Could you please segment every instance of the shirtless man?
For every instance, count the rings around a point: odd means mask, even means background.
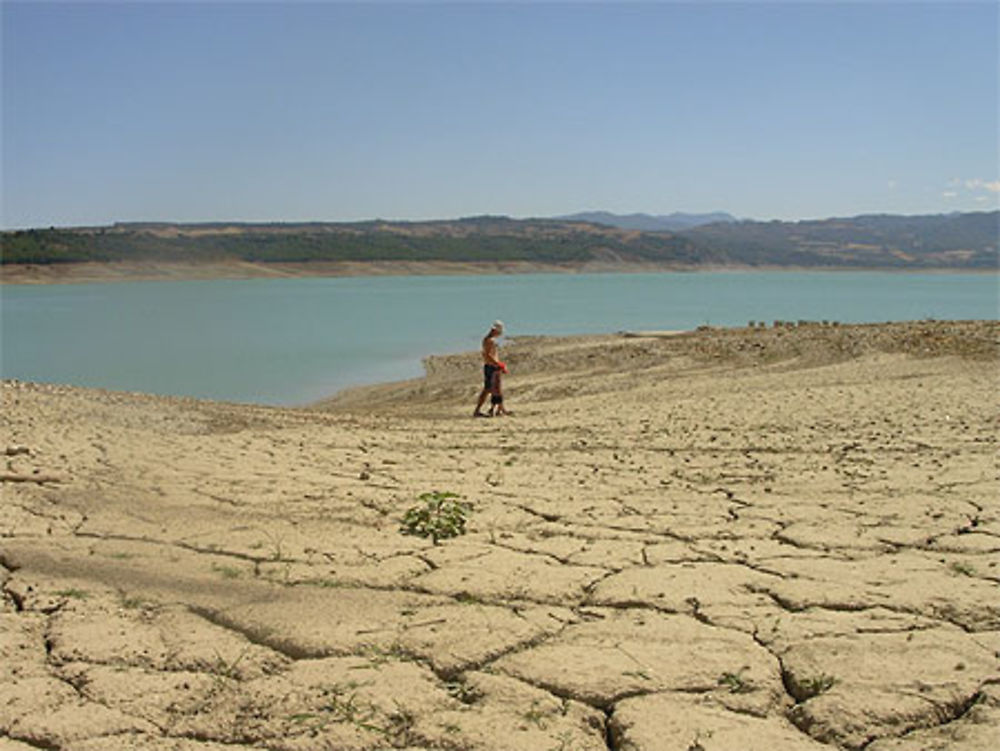
[[[494,322],[486,337],[482,341],[482,349],[484,384],[479,396],[473,417],[484,417],[507,414],[503,404],[502,388],[500,379],[501,373],[507,373],[507,366],[498,359],[498,347],[495,339],[503,333],[503,322],[498,320]],[[481,411],[486,399],[487,395],[491,395],[491,409],[489,415],[485,414]]]

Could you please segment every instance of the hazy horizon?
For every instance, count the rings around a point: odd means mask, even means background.
[[[801,220],[876,214],[914,215],[996,210],[1000,199],[998,131],[998,5],[991,3],[702,3],[614,4],[68,3],[2,3],[2,194],[0,224],[4,229],[104,226],[119,222],[320,222],[449,220],[483,214],[538,219],[589,211],[650,214],[727,212],[739,218]]]

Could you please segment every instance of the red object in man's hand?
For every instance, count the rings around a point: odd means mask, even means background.
[[[497,361],[498,366],[503,373],[506,374],[509,372],[507,367],[505,363],[501,361]]]

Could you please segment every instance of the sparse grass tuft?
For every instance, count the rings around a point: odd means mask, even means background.
[[[223,578],[230,579],[236,579],[241,577],[243,572],[238,568],[231,566],[212,564],[212,570],[220,574]]]
[[[445,688],[451,697],[464,704],[471,705],[483,697],[481,692],[462,681],[453,681],[445,684]]]
[[[283,553],[282,546],[284,538],[285,537],[274,534],[273,536],[267,529],[263,530],[263,534],[267,537],[270,548],[270,561],[279,561],[283,559]],[[262,541],[259,546],[264,547]]]
[[[531,708],[526,711],[523,715],[524,720],[533,724],[540,729],[544,730],[547,726],[546,719],[546,713],[539,708],[537,699],[532,704]]]
[[[216,661],[213,672],[215,675],[232,679],[239,679],[239,674],[238,667],[240,663],[244,658],[251,647],[248,644],[233,660],[227,660],[215,649]]]
[[[410,746],[413,741],[413,728],[417,720],[413,713],[396,702],[396,710],[387,715],[385,725],[381,727],[381,732],[391,739],[393,746],[400,747]]]
[[[321,689],[320,693],[322,704],[313,712],[300,713],[288,716],[288,721],[298,724],[308,724],[313,732],[319,732],[332,723],[353,725],[357,730],[373,733],[384,737],[395,747],[405,747],[413,744],[413,729],[416,719],[413,713],[397,702],[395,711],[383,712],[373,703],[358,696],[356,689],[365,684],[352,681],[345,684],[335,684]]]
[[[361,653],[373,666],[380,666],[391,661],[400,662],[412,662],[416,659],[413,655],[406,651],[402,645],[398,643],[393,643],[387,647],[383,647],[376,645],[371,645],[364,648]]]
[[[372,704],[358,700],[357,695],[353,693],[346,697],[340,697],[338,688],[334,687],[330,692],[324,692],[328,701],[322,708],[331,721],[353,724],[356,728],[384,734],[384,729],[370,722],[376,717],[377,710]]]
[[[730,671],[722,674],[717,681],[718,685],[727,687],[731,693],[745,693],[752,692],[754,688],[753,684],[742,675],[747,668],[745,667],[734,673]]]
[[[555,743],[548,751],[570,751],[572,748],[573,734],[571,730],[566,730],[554,737]]]
[[[805,680],[800,684],[808,697],[811,698],[830,690],[836,684],[837,680],[835,677],[825,674],[822,674]]]
[[[972,577],[977,575],[975,568],[971,565],[963,562],[953,561],[949,567],[952,572],[957,575],[962,575]]]

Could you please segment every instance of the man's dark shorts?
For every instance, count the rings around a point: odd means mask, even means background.
[[[493,388],[493,378],[495,373],[499,371],[499,367],[491,364],[484,364],[483,372],[484,374],[484,389],[488,390]]]

